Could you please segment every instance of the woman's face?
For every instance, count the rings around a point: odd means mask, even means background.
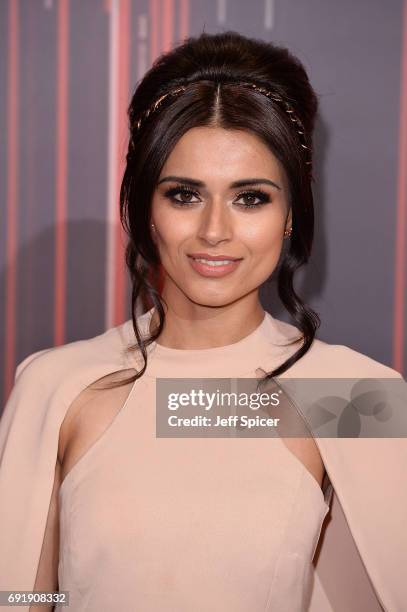
[[[152,235],[157,246],[165,273],[163,295],[166,300],[183,299],[205,306],[223,306],[248,296],[258,299],[258,288],[268,279],[278,263],[283,242],[285,229],[291,227],[291,213],[288,202],[288,183],[282,166],[268,148],[255,136],[247,132],[213,127],[192,128],[180,139],[169,156],[163,168],[153,195],[151,220],[155,226]],[[215,267],[198,262],[192,257],[197,254],[212,256],[222,255],[222,259],[239,258],[237,264]],[[241,185],[233,186],[237,181]]]

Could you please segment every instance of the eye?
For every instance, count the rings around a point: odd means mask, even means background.
[[[267,193],[261,190],[252,190],[250,191],[241,192],[238,196],[239,199],[244,198],[249,199],[248,203],[241,205],[244,208],[257,208],[269,202],[270,201],[269,196]],[[257,198],[259,200],[257,203],[252,200]]]
[[[189,188],[184,186],[177,186],[179,187],[174,187],[167,190],[164,195],[172,202],[177,205],[182,206],[187,206],[196,202],[190,200],[191,196],[197,196],[198,194]],[[178,199],[174,196],[181,195],[183,199],[184,197],[188,199],[186,200]]]
[[[190,198],[195,197],[199,197],[198,193],[192,190],[187,185],[178,185],[167,190],[164,194],[164,196],[177,206],[186,207],[196,203],[199,199],[194,201]],[[246,198],[246,203],[237,205],[244,209],[257,208],[270,202],[269,194],[262,190],[258,189],[248,191],[240,192],[237,196],[238,199]],[[181,199],[175,197],[179,195]]]

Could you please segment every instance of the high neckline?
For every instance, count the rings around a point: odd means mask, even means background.
[[[197,355],[202,353],[205,358],[205,353],[208,358],[220,351],[240,350],[240,345],[251,341],[252,335],[257,336],[262,333],[263,328],[266,326],[266,318],[267,314],[264,310],[264,315],[262,320],[254,330],[236,342],[217,347],[213,347],[193,349],[179,349],[165,346],[159,343],[155,342],[156,348],[156,355],[171,356],[175,354],[186,355]],[[150,310],[150,321],[154,310],[154,308]]]
[[[250,333],[236,342],[222,346],[209,348],[195,349],[180,349],[163,346],[155,341],[147,347],[147,367],[145,375],[149,376],[166,378],[177,377],[213,377],[256,376],[255,371],[257,367],[264,367],[264,363],[274,368],[281,362],[281,358],[285,349],[279,345],[288,339],[281,332],[279,321],[274,319],[269,312],[264,311],[264,316],[260,324]],[[151,319],[154,313],[155,307],[151,309],[138,317],[138,326],[143,337],[149,336],[149,328]],[[133,328],[129,326],[129,331],[132,337],[131,342],[135,341]]]

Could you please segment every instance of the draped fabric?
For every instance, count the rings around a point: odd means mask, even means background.
[[[33,590],[43,540],[57,457],[59,430],[68,408],[81,391],[95,381],[111,373],[130,368],[134,362],[125,348],[135,340],[130,320],[95,337],[32,353],[17,367],[14,387],[4,410],[0,425],[0,590]],[[402,612],[407,608],[407,582],[404,576],[407,565],[407,444],[404,438],[337,439],[315,437],[332,489],[330,512],[322,530],[315,557],[315,574],[309,612],[371,611]],[[286,373],[288,377],[357,377],[402,378],[399,373],[345,346],[328,344],[316,339],[309,352]],[[273,318],[267,313],[267,327],[270,331],[270,359],[262,357],[261,367],[268,371],[281,360],[281,343],[297,331],[293,326]],[[140,326],[145,325],[151,315],[151,310],[139,318]]]

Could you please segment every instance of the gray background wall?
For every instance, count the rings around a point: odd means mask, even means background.
[[[320,114],[315,135],[316,165],[314,190],[317,222],[314,252],[309,268],[299,276],[297,288],[323,320],[318,335],[322,340],[350,346],[406,374],[406,206],[407,85],[405,61],[406,15],[402,0],[381,1],[377,0],[255,0],[217,1],[177,0],[0,0],[0,392],[6,401],[17,363],[36,350],[91,336],[130,318],[130,289],[122,259],[123,236],[118,228],[118,192],[126,146],[125,110],[132,90],[156,56],[188,35],[231,29],[286,46],[303,61],[320,101]],[[262,303],[275,316],[289,321],[275,296],[273,281],[262,287]]]

